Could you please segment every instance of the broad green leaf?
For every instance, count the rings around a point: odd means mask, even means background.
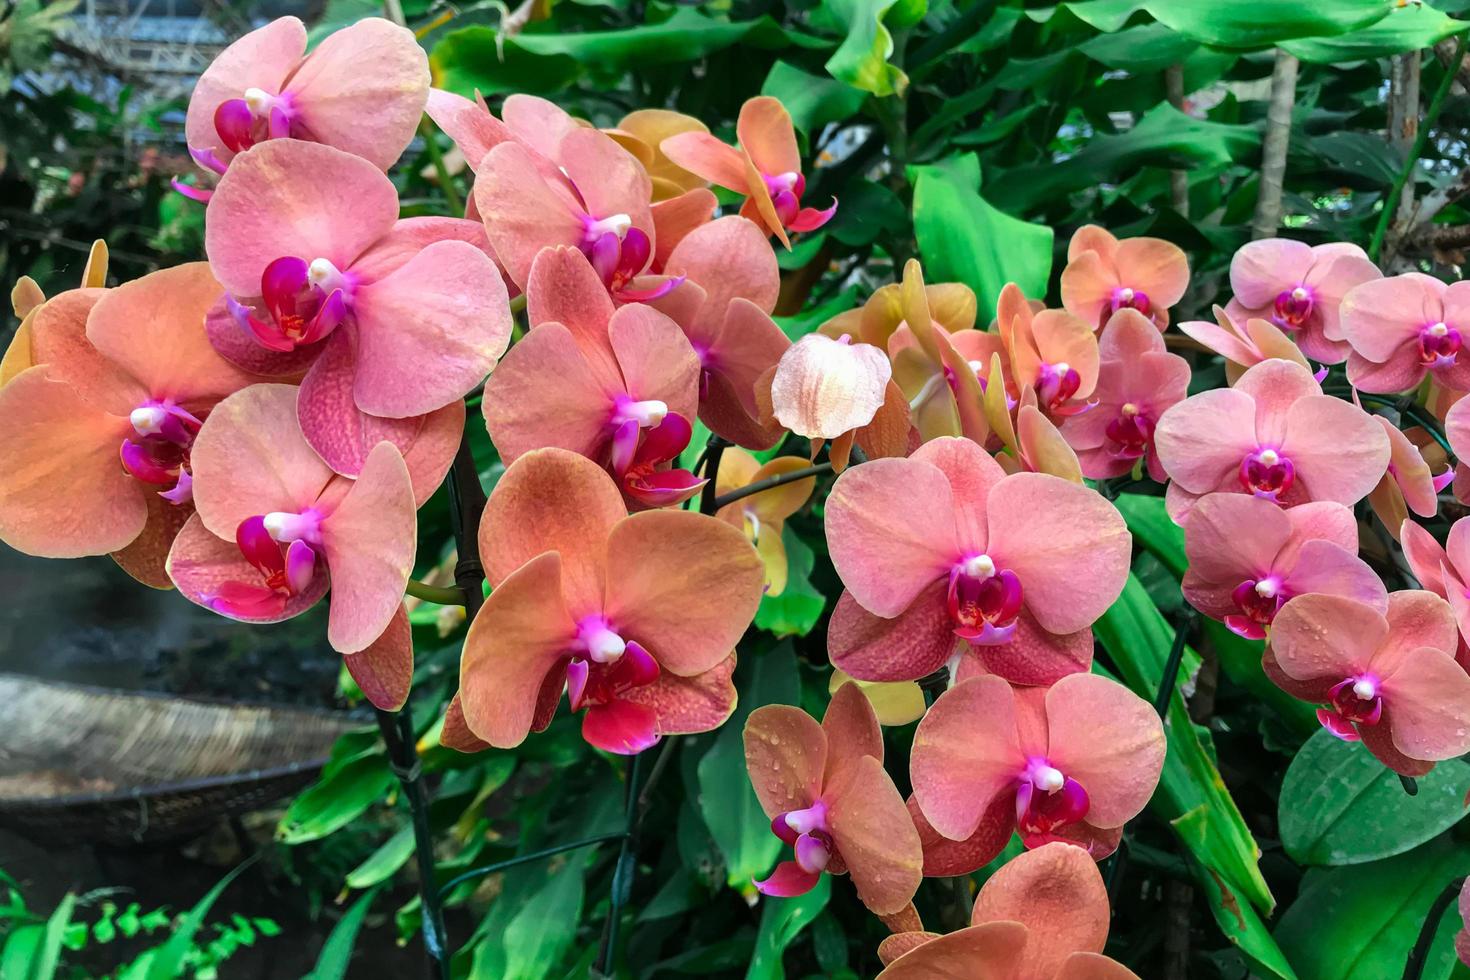
[[[755,624],[779,637],[805,635],[811,631],[819,620],[826,603],[825,597],[811,585],[809,578],[815,562],[814,551],[788,526],[783,529],[782,538],[786,548],[788,569],[787,585],[779,596],[762,596],[755,619]]]
[[[1110,68],[1138,72],[1157,72],[1182,61],[1198,47],[1198,42],[1175,32],[1163,25],[1155,23],[1128,28],[1111,34],[1101,34],[1078,45],[1078,50],[1094,60]]]
[[[1167,754],[1159,788],[1149,806],[1171,822],[1195,811],[1190,820],[1175,827],[1197,860],[1218,874],[1233,892],[1269,914],[1275,902],[1257,864],[1261,852],[1213,761],[1214,753],[1204,742],[1207,734],[1193,725],[1177,685],[1166,714]],[[1097,638],[1122,672],[1124,681],[1140,696],[1152,701],[1159,688],[1160,679],[1175,633],[1149,599],[1143,585],[1131,575],[1120,598],[1093,627]],[[1182,670],[1192,674],[1198,663],[1198,655],[1188,649]]]
[[[902,70],[888,61],[894,50],[893,38],[882,20],[896,0],[828,0],[826,8],[845,34],[845,38],[825,66],[832,77],[854,88],[882,97],[903,93],[908,84],[908,78]]]
[[[1236,0],[1150,0],[1143,6],[1156,20],[1179,32],[1209,44],[1234,48],[1268,47],[1297,38],[1338,35],[1374,24],[1387,13],[1391,4],[1385,0],[1332,0],[1328,2],[1304,2],[1300,0],[1255,0],[1246,4]]]
[[[556,873],[547,874],[541,887],[506,926],[503,939],[506,954],[503,980],[541,980],[550,964],[557,963],[571,946],[575,938],[583,904],[585,859],[574,859]]]
[[[346,875],[345,882],[348,887],[356,889],[369,888],[389,878],[399,870],[413,854],[414,848],[413,827],[409,825],[401,828],[360,864]]]
[[[790,316],[778,316],[772,317],[790,339],[794,341],[814,331],[828,320],[837,315],[853,309],[860,304],[862,296],[856,286],[848,286],[831,299],[818,305],[808,307],[801,312]]]
[[[213,905],[228,886],[252,864],[254,860],[248,860],[231,871],[223,878],[180,919],[169,939],[154,951],[147,965],[146,980],[173,980],[181,974],[190,951],[196,944],[195,936]]]
[[[1279,833],[1287,853],[1299,863],[1313,865],[1356,865],[1406,852],[1459,822],[1466,814],[1464,799],[1470,787],[1470,767],[1455,760],[1441,763],[1419,780],[1417,796],[1406,795],[1398,777],[1360,744],[1344,742],[1322,728],[1312,737],[1293,759],[1285,775],[1279,798]]]
[[[1254,127],[1196,119],[1163,102],[1146,113],[1134,128],[1124,133],[1093,137],[1073,157],[1057,162],[1049,161],[1009,170],[992,182],[989,189],[995,200],[1004,201],[1011,210],[1024,211],[1076,191],[1128,175],[1143,166],[1219,169],[1247,159],[1258,151],[1261,133]]]
[[[1054,233],[1050,227],[1028,223],[998,210],[979,194],[980,170],[976,156],[968,154],[939,165],[918,167],[913,200],[914,229],[924,264],[927,282],[962,282],[974,289],[981,310],[994,309],[1000,291],[1007,282],[1016,282],[1027,295],[1043,295],[1051,272]]]
[[[746,973],[746,980],[783,980],[786,976],[782,961],[784,951],[808,925],[812,923],[827,905],[831,895],[831,876],[823,874],[810,892],[794,898],[764,898],[760,926],[753,955]]]
[[[788,641],[764,653],[743,655],[738,663],[736,677],[739,698],[736,712],[719,730],[713,745],[698,762],[699,809],[709,830],[725,857],[727,881],[732,888],[753,894],[752,879],[768,872],[777,860],[782,844],[770,831],[770,825],[750,784],[744,759],[743,730],[746,718],[754,708],[768,704],[798,704],[800,696],[800,682],[793,649]]]
[[[1144,0],[1078,0],[1059,4],[1055,7],[1026,11],[1027,16],[1038,22],[1047,22],[1062,13],[1069,13],[1078,20],[1104,33],[1116,32],[1121,29],[1134,14],[1145,6]]]
[[[59,966],[63,941],[76,904],[76,896],[69,892],[57,906],[41,930],[38,940],[30,955],[27,971],[20,975],[27,980],[52,980]]]
[[[784,61],[776,61],[762,85],[761,94],[778,98],[789,112],[796,127],[810,139],[814,138],[826,124],[845,119],[858,111],[865,97],[863,92],[829,78],[812,75]]]
[[[346,976],[356,939],[370,906],[377,893],[375,889],[362,895],[348,910],[334,927],[324,943],[313,970],[303,980],[343,980]]]
[[[1470,873],[1470,846],[1442,836],[1408,853],[1365,865],[1309,870],[1303,879],[1297,898],[1275,927],[1275,939],[1305,980],[1381,980],[1400,977],[1431,903],[1454,878]],[[1456,960],[1452,937],[1461,925],[1452,907],[1440,920],[1422,980],[1446,980]]]
[[[1371,59],[1425,48],[1470,26],[1465,22],[1454,19],[1425,3],[1410,3],[1403,5],[1393,5],[1386,16],[1370,26],[1332,37],[1310,37],[1283,43],[1283,48],[1303,61],[1326,64]]]
[[[0,976],[21,978],[21,980],[28,980],[33,964],[37,962],[38,955],[45,933],[44,927],[38,923],[17,928],[6,937],[3,949],[0,953]]]
[[[1298,975],[1250,902],[1242,902],[1221,877],[1195,859],[1188,863],[1198,883],[1198,889],[1210,907],[1218,926],[1227,939],[1239,949],[1253,967],[1252,975],[1281,980],[1298,980]],[[1202,825],[1208,820],[1206,808],[1201,807],[1171,822],[1182,835],[1197,837],[1209,830]],[[1194,825],[1196,820],[1202,824],[1198,829]]]
[[[899,233],[907,230],[908,216],[903,202],[885,185],[861,177],[848,182],[839,192],[840,206],[834,218],[827,227],[831,236],[843,244],[855,247],[872,243],[882,232]]]
[[[354,819],[385,794],[394,778],[383,756],[367,755],[348,762],[310,787],[293,801],[277,829],[277,838],[287,844],[299,844],[329,835]]]

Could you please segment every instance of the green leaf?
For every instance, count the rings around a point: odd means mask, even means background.
[[[813,922],[827,905],[831,895],[831,876],[823,874],[812,890],[803,895],[791,898],[765,898],[755,948],[746,975],[746,980],[784,980],[785,972],[782,961],[782,954],[804,929]]]
[[[837,315],[848,311],[860,304],[861,294],[856,286],[848,286],[831,299],[819,305],[808,307],[799,313],[788,316],[778,316],[772,317],[790,339],[794,341],[814,331],[828,320]],[[692,438],[691,446],[695,444]]]
[[[840,191],[841,206],[829,227],[830,234],[843,244],[854,247],[870,244],[884,231],[896,233],[907,229],[907,214],[902,202],[887,186],[864,178],[858,178],[848,182]]]
[[[913,205],[914,230],[925,267],[925,278],[931,282],[960,281],[974,289],[981,309],[993,309],[1005,283],[1015,281],[1028,296],[1044,295],[1050,274],[1053,252],[1053,231],[1049,227],[1028,223],[997,210],[979,194],[980,170],[977,158],[971,153],[941,164],[917,168]]]
[[[174,980],[182,971],[187,958],[195,943],[195,936],[209,911],[226,888],[254,862],[246,861],[235,868],[223,878],[180,919],[169,939],[154,951],[147,965],[146,980]]]
[[[763,595],[755,619],[755,625],[780,637],[808,634],[820,619],[826,603],[825,596],[811,585],[809,578],[815,562],[814,551],[788,526],[783,528],[782,537],[786,549],[788,569],[787,585],[779,596]]]
[[[1163,25],[1155,23],[1142,25],[1107,34],[1101,34],[1078,45],[1078,50],[1094,60],[1110,68],[1142,73],[1161,71],[1174,64],[1181,62],[1198,47],[1198,42],[1175,32]]]
[[[17,931],[17,935],[36,929],[34,943],[24,939],[16,950],[25,949],[24,969],[15,975],[26,980],[52,980],[59,966],[63,941],[76,904],[76,895],[68,893],[57,906],[43,927],[28,927]],[[6,961],[10,959],[10,943],[6,942]]]
[[[1156,20],[1179,32],[1209,44],[1234,48],[1254,48],[1267,47],[1297,38],[1338,35],[1371,25],[1385,16],[1390,6],[1385,0],[1333,0],[1329,2],[1304,2],[1300,0],[1255,0],[1246,4],[1236,0],[1150,0],[1143,6]]]
[[[346,976],[356,939],[371,904],[377,893],[375,889],[362,895],[348,910],[334,927],[324,943],[313,970],[303,980],[343,980]]]
[[[44,926],[37,924],[20,927],[9,934],[0,955],[0,976],[21,978],[21,980],[29,980],[32,967],[36,963],[45,933]]]
[[[1470,26],[1452,18],[1426,4],[1411,3],[1403,6],[1394,6],[1385,17],[1370,26],[1333,37],[1310,37],[1283,43],[1283,48],[1303,61],[1326,64],[1371,59],[1425,48]]]
[[[279,840],[292,845],[319,839],[332,833],[353,820],[384,795],[394,780],[383,756],[367,755],[348,762],[310,787],[294,800],[286,812],[276,833]]]
[[[1119,31],[1134,14],[1145,6],[1144,0],[1078,0],[1078,2],[1065,2],[1051,8],[1043,8],[1025,11],[1027,16],[1038,23],[1052,22],[1057,16],[1065,13],[1101,32],[1108,33]]]
[[[902,70],[888,61],[894,50],[893,38],[882,19],[897,0],[828,0],[824,8],[838,21],[845,38],[825,66],[832,77],[854,88],[882,97],[903,93],[908,84],[908,78]]]
[[[562,864],[531,868],[518,868],[506,875],[505,889],[482,926],[486,938],[476,948],[470,973],[471,980],[543,980],[565,955],[576,938],[584,897],[585,869],[592,851],[572,855]]]
[[[345,882],[348,887],[356,889],[369,888],[389,878],[399,870],[413,854],[414,846],[413,829],[411,825],[401,828],[360,864],[346,875]]]
[[[1377,980],[1400,976],[1432,902],[1454,878],[1470,873],[1470,847],[1442,836],[1410,852],[1381,861],[1349,867],[1308,870],[1295,901],[1282,916],[1274,932],[1277,942],[1299,969],[1303,980]],[[1445,980],[1456,961],[1452,937],[1459,927],[1459,918],[1452,910],[1442,917],[1422,977],[1426,980]]]
[[[1048,161],[1008,170],[989,187],[995,200],[1005,201],[1008,208],[1023,212],[1082,189],[1094,187],[1099,183],[1131,174],[1143,166],[1173,167],[1194,170],[1205,168],[1219,169],[1252,156],[1260,145],[1260,133],[1255,127],[1214,122],[1191,117],[1164,102],[1147,112],[1133,128],[1125,133],[1096,136],[1072,157],[1058,162]]]
[[[1459,822],[1465,814],[1464,798],[1470,787],[1470,766],[1454,761],[1442,763],[1418,780],[1418,794],[1407,796],[1398,777],[1360,744],[1344,742],[1324,729],[1318,731],[1294,757],[1284,777],[1279,799],[1279,833],[1287,853],[1299,863],[1317,865],[1353,865],[1389,857],[1410,850]]]
[[[713,745],[697,763],[698,806],[708,829],[725,857],[727,884],[741,891],[753,894],[752,879],[768,872],[780,854],[781,842],[770,830],[770,825],[750,784],[744,759],[743,728],[749,712],[765,704],[798,704],[800,696],[800,682],[793,649],[788,641],[764,653],[743,655],[738,663],[736,677],[739,696],[736,712],[718,732]]]
[[[810,138],[815,136],[826,124],[842,120],[856,113],[861,106],[865,97],[863,92],[834,80],[810,74],[784,61],[777,61],[773,65],[762,86],[761,94],[778,98],[789,112],[796,127]]]

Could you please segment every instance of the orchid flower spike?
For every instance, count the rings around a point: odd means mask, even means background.
[[[459,709],[466,731],[489,745],[508,749],[549,724],[564,689],[572,712],[583,712],[582,734],[590,744],[610,752],[636,755],[668,734],[710,731],[724,722],[734,708],[733,648],[754,616],[764,586],[760,558],[741,534],[721,520],[683,510],[656,510],[627,516],[618,489],[604,470],[584,457],[555,447],[530,451],[511,464],[494,489],[480,525],[480,547],[493,592],[469,629],[461,664]]]
[[[1092,393],[1093,408],[1064,420],[1060,433],[1076,451],[1083,475],[1096,481],[1121,476],[1142,465],[1157,483],[1168,480],[1154,446],[1154,431],[1163,412],[1185,399],[1191,374],[1188,361],[1167,351],[1162,337],[1152,323],[1135,310],[1123,309],[1111,316],[1099,341],[1100,362],[1097,383]]]
[[[1232,259],[1229,276],[1234,297],[1224,311],[1232,323],[1247,323],[1253,318],[1265,319],[1293,339],[1307,357],[1325,364],[1337,364],[1346,359],[1350,349],[1344,334],[1339,308],[1348,291],[1361,283],[1380,278],[1380,272],[1359,246],[1346,243],[1331,243],[1313,246],[1287,239],[1263,239],[1245,244]]]
[[[1184,597],[1199,611],[1248,639],[1263,639],[1280,609],[1294,596],[1312,593],[1338,595],[1364,603],[1381,613],[1387,610],[1387,593],[1379,575],[1358,557],[1358,525],[1350,509],[1333,501],[1309,502],[1284,510],[1269,501],[1240,494],[1209,494],[1195,505],[1184,522],[1186,556],[1189,562],[1182,584]]]
[[[978,977],[1023,980],[1139,980],[1132,971],[1102,954],[1109,933],[1110,910],[1107,890],[1097,866],[1080,847],[1054,841],[1016,856],[988,878],[978,893],[972,911],[971,926],[943,936],[925,932],[900,932],[885,939],[877,951],[885,967],[878,980],[935,980],[952,977]]]
[[[836,200],[824,211],[801,206],[807,182],[801,171],[801,160],[791,117],[780,101],[768,95],[752,98],[742,106],[737,123],[738,147],[731,147],[705,132],[689,131],[670,136],[659,145],[663,153],[672,163],[714,184],[747,195],[740,214],[761,225],[789,248],[789,232],[809,232],[824,226],[836,213]]]
[[[506,291],[476,223],[450,218],[398,219],[399,205],[393,182],[367,162],[327,146],[291,140],[270,141],[240,155],[221,182],[210,207],[205,240],[211,268],[227,293],[209,314],[210,340],[224,357],[253,372],[302,383],[298,417],[307,440],[338,474],[356,476],[378,439],[390,440],[405,453],[433,413],[454,404],[484,379],[509,342],[512,321]]]
[[[1133,309],[1149,319],[1162,331],[1169,324],[1169,309],[1182,298],[1189,281],[1188,261],[1183,251],[1171,243],[1160,239],[1143,237],[1120,240],[1098,225],[1087,225],[1078,229],[1069,243],[1067,265],[1062,272],[1060,286],[1063,308],[1100,330],[1119,309]]]
[[[831,558],[846,589],[835,608],[828,633],[828,649],[835,667],[863,680],[916,680],[949,661],[959,644],[968,644],[987,669],[1017,684],[1048,684],[1070,673],[1088,670],[1092,655],[1091,625],[1123,591],[1132,544],[1124,521],[1111,504],[1089,488],[1048,475],[1027,472],[1008,475],[979,446],[967,439],[943,438],[924,444],[909,459],[876,459],[845,472],[836,482],[826,504],[826,533]]]
[[[765,572],[765,595],[779,596],[786,586],[788,573],[787,556],[783,535],[785,521],[805,505],[815,489],[816,477],[806,477],[746,496],[719,509],[715,516],[740,529],[760,554]],[[781,456],[762,464],[747,452],[737,447],[727,447],[721,457],[716,480],[716,494],[722,494],[805,468],[809,463],[801,457]]]
[[[1359,283],[1346,293],[1340,305],[1340,331],[1352,348],[1346,369],[1352,386],[1367,392],[1394,393],[1414,389],[1429,375],[1444,389],[1470,392],[1470,352],[1462,352],[1462,331],[1470,332],[1470,283],[1450,283],[1416,272]]]
[[[1179,522],[1200,495],[1215,492],[1246,493],[1289,507],[1310,500],[1328,500],[1351,506],[1369,493],[1386,471],[1392,451],[1382,427],[1357,405],[1325,395],[1309,371],[1290,361],[1270,360],[1248,369],[1233,388],[1213,389],[1191,396],[1164,412],[1155,430],[1155,446],[1161,464],[1172,480],[1166,495],[1170,515]]]
[[[203,317],[220,290],[205,263],[192,263],[157,272],[111,290],[88,288],[62,293],[36,308],[28,319],[24,356],[28,366],[0,388],[0,408],[9,424],[7,464],[0,476],[0,540],[26,553],[50,558],[111,554],[130,575],[155,588],[170,587],[162,565],[174,536],[192,512],[193,452],[201,425],[218,401],[255,379],[215,354],[202,330]]]
[[[1323,726],[1343,740],[1360,741],[1385,765],[1404,776],[1422,776],[1438,762],[1470,752],[1470,677],[1454,660],[1459,634],[1450,604],[1432,592],[1413,590],[1391,593],[1386,614],[1343,596],[1314,594],[1300,596],[1288,602],[1275,619],[1264,663],[1268,676],[1292,696],[1323,706],[1316,713]]]
[[[399,612],[415,554],[416,508],[409,471],[397,448],[385,441],[374,447],[356,480],[335,475],[307,443],[296,417],[297,388],[266,383],[245,388],[218,404],[200,431],[193,449],[195,516],[183,527],[168,556],[168,572],[178,590],[193,602],[233,619],[258,623],[277,622],[303,613],[331,589],[328,641],[339,653],[355,655],[378,642]]]
[[[185,135],[191,155],[204,168],[223,175],[237,155],[264,141],[285,138],[324,143],[368,161],[372,166],[385,171],[397,161],[416,133],[429,94],[430,76],[427,55],[411,31],[381,18],[369,17],[327,36],[308,56],[306,27],[297,17],[282,17],[240,38],[220,53],[195,83],[185,119]]]
[[[1115,681],[1091,673],[1067,675],[1048,688],[1014,688],[994,675],[972,676],[941,695],[917,726],[910,763],[914,797],[922,822],[938,836],[964,844],[979,867],[994,857],[1017,831],[1028,849],[1061,839],[1083,847],[1097,861],[1116,849],[1124,824],[1143,809],[1156,788],[1164,761],[1165,737],[1161,721],[1151,705]]]
[[[754,882],[760,893],[775,897],[791,897],[807,893],[825,873],[850,875],[860,900],[878,916],[897,914],[909,905],[922,879],[922,850],[902,798],[883,766],[883,738],[874,710],[858,688],[849,684],[836,690],[820,725],[800,708],[782,705],[761,706],[751,713],[744,728],[745,757],[751,783],[777,837],[793,848],[793,860],[782,861],[767,878]]]

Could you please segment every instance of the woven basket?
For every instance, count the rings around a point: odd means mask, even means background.
[[[259,809],[307,785],[321,769],[337,736],[361,723],[342,713],[294,708],[238,705],[144,693],[126,693],[0,673],[0,705],[4,705],[4,737],[0,739],[0,825],[43,842],[131,844],[178,838],[201,831],[218,819]]]

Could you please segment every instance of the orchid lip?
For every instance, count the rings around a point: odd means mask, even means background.
[[[272,512],[263,516],[265,531],[278,543],[288,544],[298,541],[303,541],[309,544],[320,544],[322,516],[313,509],[309,508],[299,513],[281,512]]]

